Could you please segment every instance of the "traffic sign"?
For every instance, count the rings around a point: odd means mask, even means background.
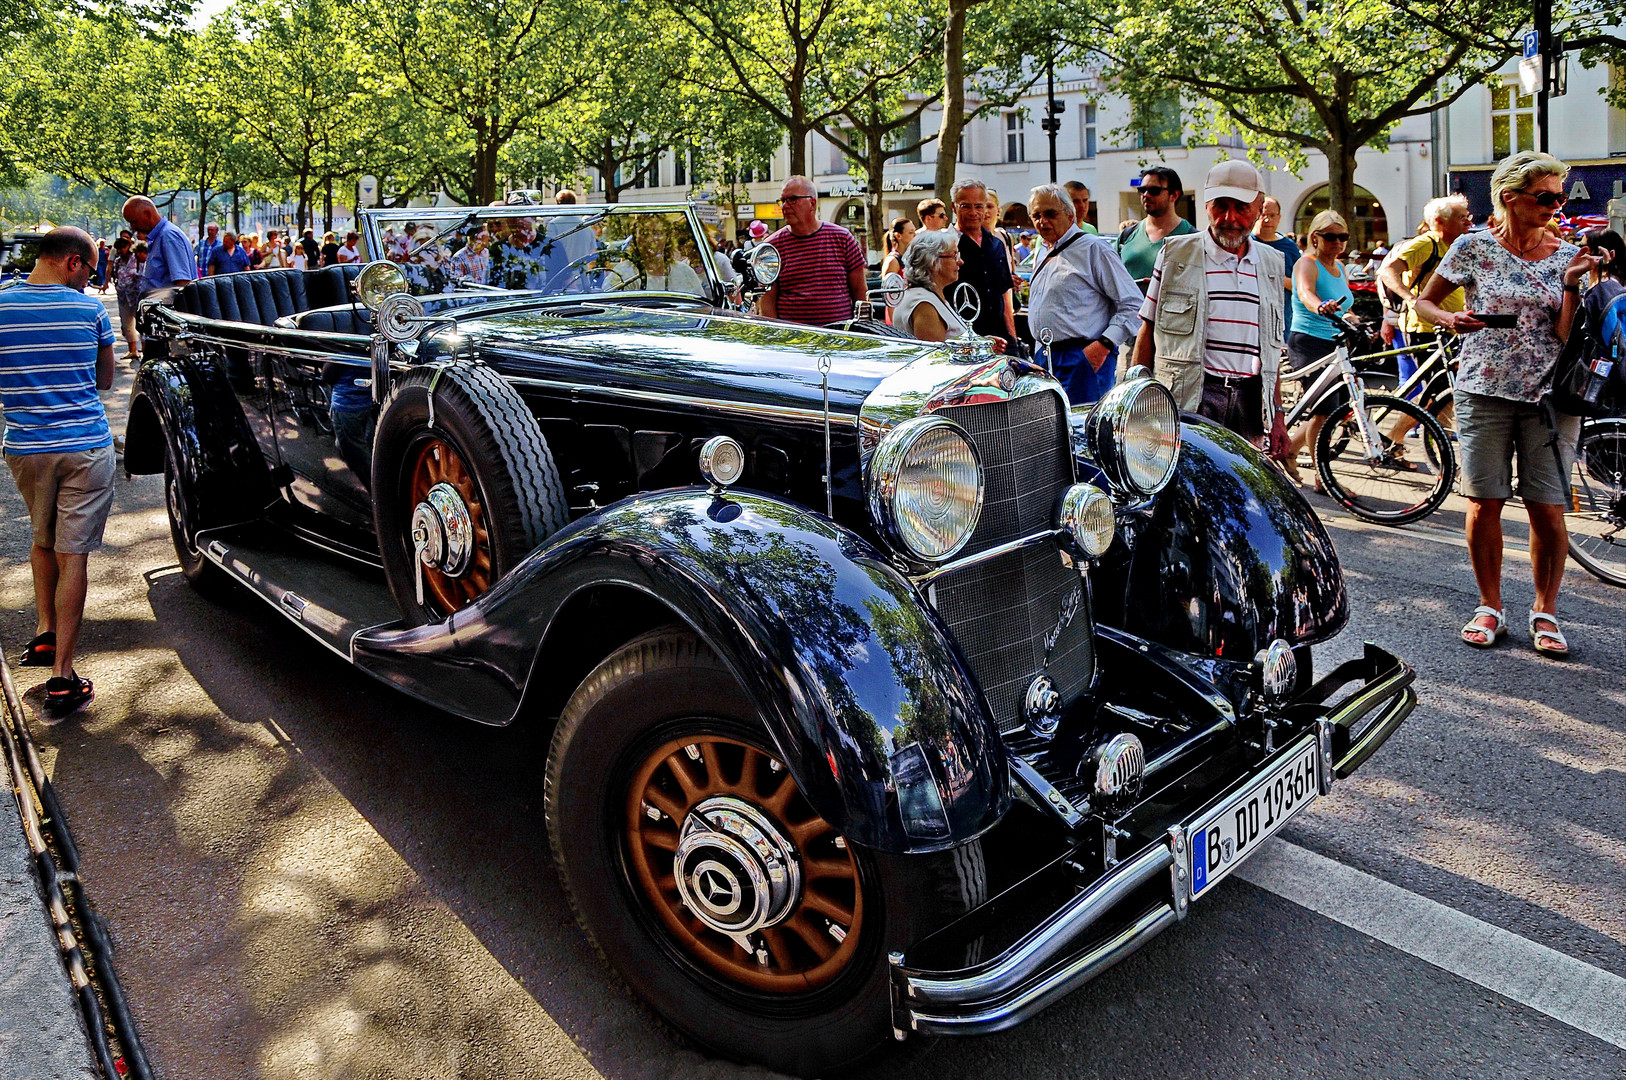
[[[1522,57],[1528,59],[1539,56],[1539,36],[1537,30],[1531,29],[1523,32],[1523,48]]]
[[[359,203],[363,206],[372,206],[377,204],[379,185],[377,178],[371,175],[366,175],[359,178],[358,189]]]

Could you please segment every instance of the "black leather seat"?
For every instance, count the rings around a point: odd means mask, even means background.
[[[373,332],[372,313],[358,304],[346,304],[340,306],[308,311],[295,317],[294,323],[299,329],[339,333],[369,335]]]
[[[212,319],[271,326],[278,318],[314,309],[351,303],[350,285],[360,270],[359,264],[344,264],[311,271],[280,269],[241,272],[204,278],[183,287],[175,294],[176,309]]]

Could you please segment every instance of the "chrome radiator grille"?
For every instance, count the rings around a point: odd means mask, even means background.
[[[928,595],[949,628],[979,683],[1002,732],[1011,732],[1024,725],[1023,706],[1027,689],[1038,674],[1047,674],[1067,705],[1089,686],[1094,667],[1093,637],[1086,584],[1078,569],[1064,565],[1058,545],[1048,541],[943,575],[931,584]]]
[[[1073,480],[1073,468],[1063,403],[1058,394],[1042,391],[1011,399],[943,407],[936,412],[962,426],[976,445],[981,458],[985,482],[984,502],[978,526],[961,554],[967,555],[1054,527],[1058,500]]]

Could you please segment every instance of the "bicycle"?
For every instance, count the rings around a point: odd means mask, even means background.
[[[1410,353],[1413,357],[1426,353],[1408,378],[1391,387],[1376,381],[1389,378],[1386,374],[1358,370],[1358,376],[1370,393],[1383,393],[1417,402],[1439,421],[1449,435],[1455,432],[1454,400],[1456,387],[1456,365],[1460,339],[1454,335],[1440,334],[1430,346],[1409,345],[1405,348],[1373,355],[1380,357]],[[1399,439],[1406,433],[1390,430],[1389,437]]]
[[[1571,503],[1565,515],[1569,536],[1569,556],[1588,572],[1610,584],[1626,588],[1626,417],[1614,416],[1588,420],[1582,423],[1574,462],[1570,472]]]
[[[1423,518],[1437,509],[1451,492],[1457,472],[1456,457],[1449,437],[1440,422],[1421,406],[1402,397],[1368,392],[1351,358],[1348,335],[1340,333],[1330,354],[1296,371],[1282,373],[1281,380],[1306,386],[1284,421],[1289,428],[1308,417],[1318,405],[1341,390],[1346,399],[1332,410],[1315,439],[1314,462],[1326,493],[1353,515],[1378,524],[1399,525]],[[1406,459],[1406,438],[1396,440],[1385,434],[1384,426],[1393,422],[1395,428],[1406,421],[1419,430],[1426,465]],[[1363,363],[1412,350],[1399,349],[1362,356]]]

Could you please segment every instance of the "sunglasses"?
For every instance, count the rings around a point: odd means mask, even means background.
[[[1536,201],[1541,207],[1550,209],[1564,206],[1568,202],[1568,197],[1560,192],[1522,192]]]
[[[1045,209],[1032,212],[1032,216],[1041,219],[1050,220],[1065,216],[1062,211],[1055,209]]]
[[[1163,187],[1143,185],[1139,187],[1139,193],[1142,197],[1151,196],[1160,196],[1168,193],[1170,189]]]
[[[1349,233],[1333,233],[1323,232],[1316,234],[1321,238],[1329,242],[1342,243],[1347,243],[1350,239]]]

